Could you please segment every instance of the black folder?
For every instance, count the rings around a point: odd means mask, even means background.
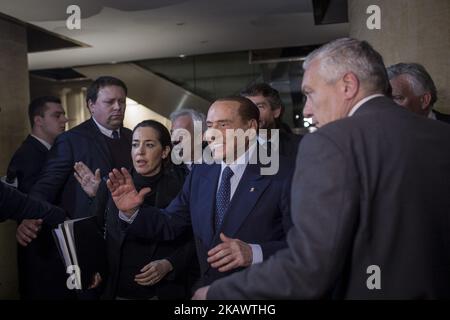
[[[60,224],[53,231],[57,246],[67,271],[69,266],[77,266],[80,271],[80,276],[76,280],[77,285],[76,289],[85,290],[92,284],[95,273],[99,273],[104,277],[106,273],[107,264],[106,259],[106,248],[102,230],[98,224],[97,216],[90,217],[66,221]]]

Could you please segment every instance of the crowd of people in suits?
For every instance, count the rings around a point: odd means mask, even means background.
[[[66,118],[60,101],[54,97],[41,97],[30,102],[29,113],[32,131],[12,158],[8,172],[17,179],[17,191],[0,182],[0,217],[17,219],[18,264],[21,299],[190,299],[282,299],[347,298],[450,298],[449,210],[450,206],[450,151],[443,147],[450,139],[450,129],[445,115],[432,109],[438,97],[435,84],[423,66],[416,63],[401,63],[386,68],[380,54],[364,41],[342,37],[317,49],[305,59],[302,91],[306,98],[303,115],[311,118],[318,130],[302,137],[291,132],[282,119],[284,109],[279,93],[267,83],[253,84],[238,95],[218,99],[212,103],[206,116],[193,109],[182,109],[171,114],[172,132],[155,120],[144,120],[131,131],[123,126],[127,86],[119,79],[107,76],[97,78],[87,90],[86,102],[92,118],[64,133]],[[90,287],[80,292],[66,288],[67,275],[51,233],[52,227],[66,219],[74,219],[96,216],[106,241],[107,271],[95,274]],[[174,164],[171,157],[173,147],[187,142],[173,137],[178,129],[186,130],[191,136],[188,160],[181,164]],[[249,161],[262,150],[277,153],[278,169],[275,174],[260,174],[267,163]],[[227,129],[249,132],[241,149],[226,135]],[[210,151],[216,163],[201,163],[194,152],[196,148]],[[372,266],[378,267],[381,285],[368,286]],[[222,139],[205,139],[213,129],[224,135]],[[201,123],[201,131],[194,130],[194,123]]]

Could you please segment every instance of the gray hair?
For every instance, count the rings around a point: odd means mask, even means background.
[[[305,70],[309,67],[312,61],[319,60],[320,62],[319,71],[321,75],[327,83],[333,83],[349,72],[354,74],[369,93],[378,93],[389,94],[390,87],[385,67],[382,56],[367,42],[349,38],[341,38],[330,42],[315,50],[307,56],[303,64]]]
[[[411,87],[413,91],[417,96],[422,95],[427,92],[430,92],[431,98],[430,105],[432,106],[436,103],[437,99],[437,90],[433,80],[430,75],[422,65],[417,63],[397,63],[399,64],[392,65],[387,68],[387,72],[390,80],[394,78],[401,75],[405,75],[405,79],[407,80]]]
[[[170,114],[170,118],[171,122],[173,122],[178,118],[182,116],[190,116],[193,122],[195,121],[203,123],[202,124],[202,133],[204,133],[205,132],[207,128],[206,123],[206,119],[204,114],[200,112],[193,109],[190,109],[186,108],[184,109],[180,109],[175,111]]]

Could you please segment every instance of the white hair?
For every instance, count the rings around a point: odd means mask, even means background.
[[[170,114],[170,118],[171,122],[173,122],[178,118],[182,116],[189,116],[192,120],[194,122],[201,122],[202,126],[202,133],[204,133],[205,132],[207,128],[206,123],[206,119],[204,114],[200,112],[193,109],[191,109],[185,108],[187,109],[183,109],[177,110],[175,111]]]
[[[432,106],[436,103],[437,99],[437,92],[435,84],[430,75],[422,65],[417,63],[397,63],[399,64],[392,65],[387,68],[387,72],[390,80],[398,76],[403,76],[407,80],[416,96],[420,96],[427,92],[430,92],[431,98],[430,105]]]
[[[341,38],[326,44],[310,53],[305,60],[303,64],[304,70],[308,69],[313,61],[319,61],[319,74],[329,83],[333,83],[338,80],[346,74],[350,72],[354,74],[369,93],[389,93],[389,83],[384,63],[380,54],[372,48],[369,43],[350,38]]]

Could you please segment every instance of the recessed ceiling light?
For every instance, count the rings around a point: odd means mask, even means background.
[[[179,58],[183,58],[182,59],[186,57],[186,55],[185,54],[181,54],[180,53]]]

